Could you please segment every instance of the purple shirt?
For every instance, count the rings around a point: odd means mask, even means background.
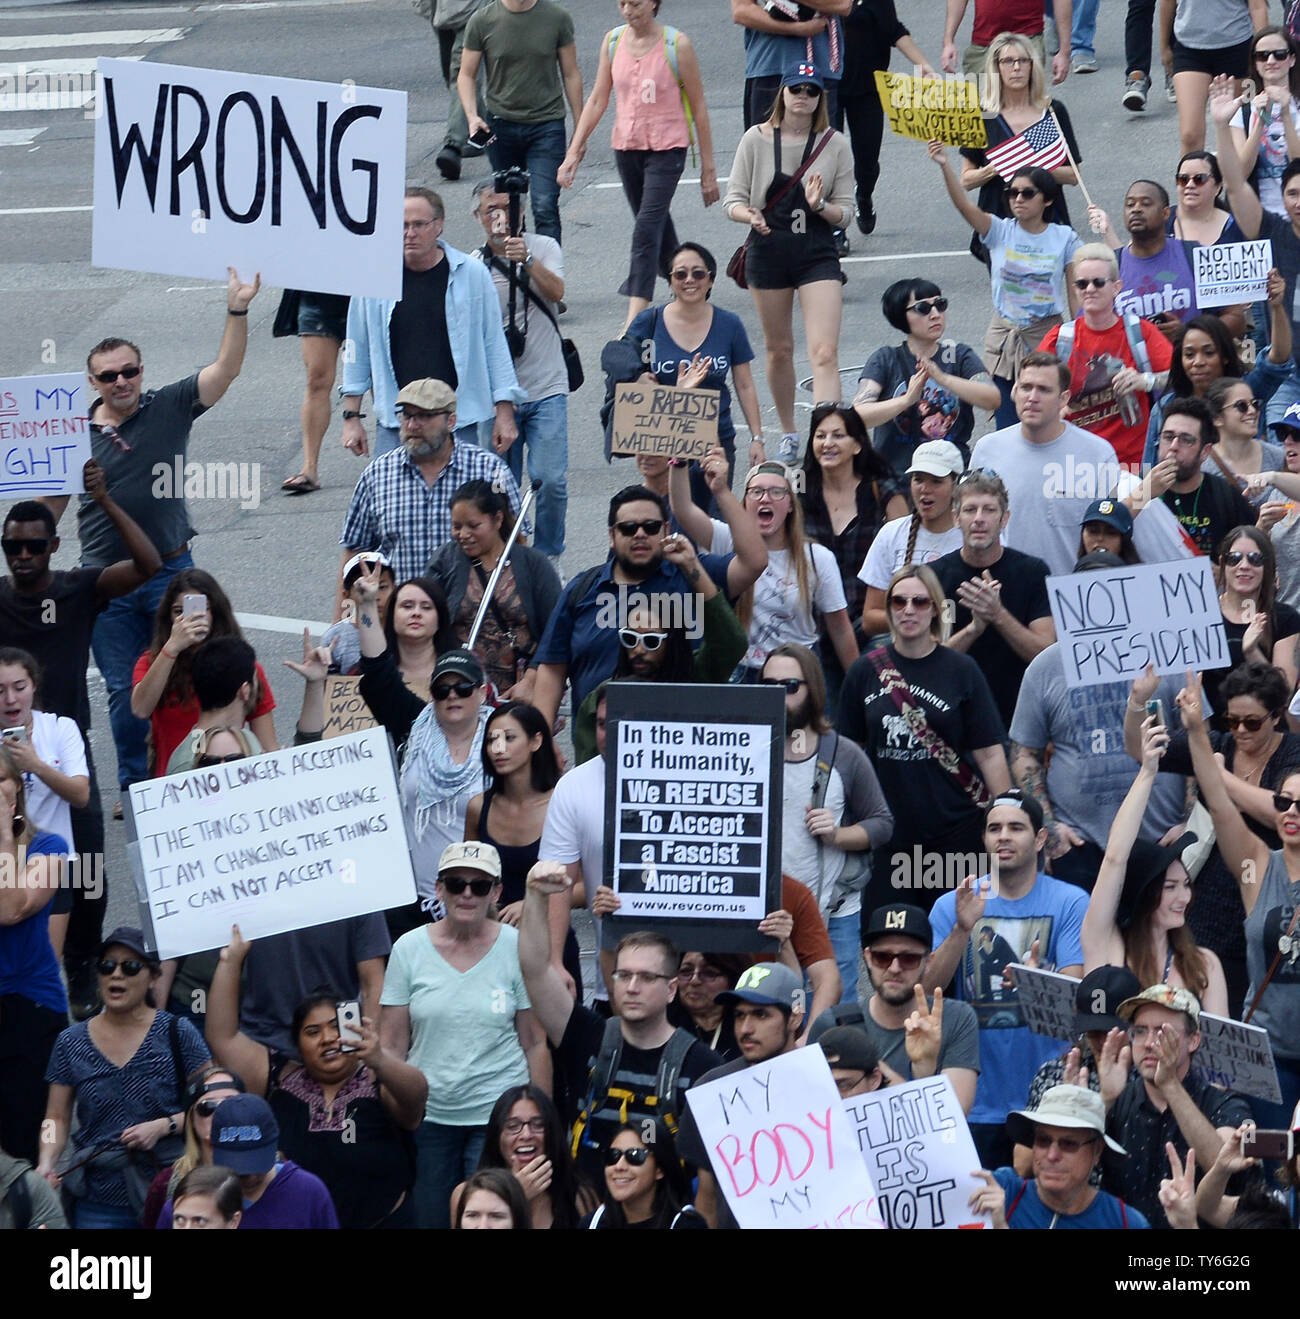
[[[1160,313],[1168,313],[1185,322],[1198,313],[1195,292],[1195,276],[1187,242],[1176,238],[1167,238],[1164,249],[1153,257],[1137,258],[1127,246],[1117,252],[1122,288],[1116,300],[1115,311],[1121,315],[1131,312],[1148,320]]]
[[[278,1164],[276,1175],[257,1202],[251,1205],[245,1204],[239,1229],[337,1229],[339,1225],[331,1197],[322,1180],[286,1159]],[[158,1231],[172,1229],[173,1200],[169,1198],[161,1211],[157,1224]]]

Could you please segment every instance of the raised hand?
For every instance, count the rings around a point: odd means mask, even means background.
[[[228,266],[227,300],[228,308],[235,311],[246,311],[249,305],[260,289],[260,271],[256,274],[253,284],[243,283],[234,267]]]
[[[933,1075],[938,1071],[938,1059],[942,1042],[943,1000],[942,989],[935,988],[932,1006],[927,1003],[923,986],[918,983],[914,988],[915,1007],[904,1023],[906,1052],[912,1064],[913,1077]]]
[[[304,628],[303,637],[303,657],[301,662],[285,659],[284,664],[308,682],[323,682],[333,661],[332,653],[334,642],[330,642],[328,646],[314,647],[312,643],[310,628]]]
[[[1162,1180],[1158,1192],[1158,1198],[1172,1229],[1193,1230],[1197,1229],[1195,1162],[1195,1147],[1188,1148],[1185,1164],[1181,1165],[1173,1142],[1166,1142],[1165,1149],[1170,1164],[1171,1176]]]

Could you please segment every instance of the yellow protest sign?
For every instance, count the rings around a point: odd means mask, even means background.
[[[923,141],[936,139],[946,144],[961,147],[982,148],[987,145],[987,136],[975,80],[960,78],[930,79],[916,76],[876,71],[875,78],[880,101],[891,130],[896,134]]]

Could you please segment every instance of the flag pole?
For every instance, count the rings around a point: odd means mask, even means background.
[[[1046,110],[1051,117],[1060,137],[1066,153],[1068,161],[1075,174],[1087,207],[1091,208],[1093,203],[1082,177],[1078,165],[1071,152],[1068,140],[1062,129],[1051,102],[1049,99]]]

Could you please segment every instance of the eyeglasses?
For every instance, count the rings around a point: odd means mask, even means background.
[[[2,538],[0,542],[0,548],[6,556],[15,557],[21,554],[24,550],[31,555],[41,555],[49,548],[50,542],[49,538]]]
[[[1263,62],[1273,61],[1282,62],[1289,58],[1292,52],[1288,49],[1269,48],[1271,49],[1257,49],[1255,53],[1255,60]]]
[[[958,478],[957,484],[960,485],[973,479],[986,478],[991,480],[1000,481],[1000,477],[994,468],[982,467],[975,467],[969,469]]]
[[[625,1159],[631,1167],[640,1167],[645,1164],[651,1152],[648,1147],[632,1148],[611,1148],[606,1149],[604,1153],[605,1166],[612,1168]]]
[[[812,97],[817,97],[821,95],[821,89],[811,84],[790,85],[787,90],[793,95]]]
[[[93,374],[92,379],[101,384],[111,385],[117,381],[119,376],[126,380],[136,379],[142,372],[142,365],[136,364],[116,370],[107,370]]]
[[[638,530],[642,531],[648,536],[654,536],[660,533],[665,523],[663,519],[647,519],[639,521],[630,520],[616,522],[614,526],[616,531],[621,535],[627,538],[635,536]]]
[[[436,223],[443,217],[436,217],[432,220],[412,221],[403,223],[403,231],[419,231]]]
[[[145,969],[146,963],[137,959],[128,959],[120,961],[109,959],[100,959],[96,965],[97,972],[102,976],[111,976],[119,967],[126,977],[134,977]]]
[[[1023,56],[1018,57],[1010,56],[998,58],[997,63],[1000,67],[1009,68],[1017,68],[1023,66],[1032,65],[1031,57]]]
[[[908,972],[916,970],[924,960],[925,954],[920,952],[896,952],[868,949],[866,955],[873,966],[881,970],[888,970],[896,960],[901,969]]]
[[[619,642],[626,649],[634,649],[639,646],[647,652],[652,653],[657,651],[664,645],[670,634],[665,631],[640,632],[634,629],[626,628],[619,630]]]
[[[447,409],[432,411],[417,409],[405,405],[397,409],[401,417],[412,422],[427,422],[438,416],[449,415],[451,410]]]
[[[857,1077],[836,1078],[835,1082],[837,1089],[842,1097],[847,1097],[849,1093],[864,1081],[867,1076],[866,1071],[862,1071]]]
[[[1261,406],[1260,400],[1253,397],[1252,398],[1243,400],[1236,400],[1227,405],[1236,411],[1241,415],[1244,415],[1250,412],[1258,412]]]
[[[621,985],[632,985],[640,981],[651,986],[660,981],[668,981],[676,978],[675,974],[658,973],[647,971],[625,970],[619,969],[612,972],[612,980]]]
[[[462,895],[468,887],[474,897],[487,897],[497,882],[487,877],[469,880],[459,876],[444,876],[439,880],[450,894],[457,896]]]
[[[1249,552],[1231,551],[1225,552],[1222,556],[1222,563],[1231,567],[1239,566],[1243,559],[1251,566],[1258,567],[1263,565],[1265,560],[1262,551],[1255,550]]]
[[[446,701],[453,694],[461,699],[467,699],[476,689],[476,684],[465,681],[451,684],[437,686],[432,689],[432,694],[434,701]]]
[[[789,498],[791,493],[787,487],[776,487],[766,486],[760,487],[750,486],[745,493],[747,498],[752,497],[758,502],[782,502]]]
[[[949,306],[949,300],[945,297],[940,296],[927,300],[923,300],[911,305],[906,309],[922,316],[928,316],[932,309],[945,313]]]
[[[1076,289],[1081,292],[1086,290],[1090,287],[1099,290],[1103,288],[1111,281],[1111,277],[1102,277],[1078,278],[1073,281]]]
[[[1195,173],[1177,173],[1175,177],[1178,186],[1183,187],[1191,185],[1199,186],[1204,184],[1213,177],[1209,172],[1197,172]]]
[[[1234,731],[1240,727],[1250,732],[1257,732],[1272,720],[1275,716],[1262,716],[1225,714],[1222,719],[1229,729]]]
[[[1039,189],[1032,187],[1018,189],[1009,187],[1007,190],[1007,195],[1011,200],[1024,199],[1026,200],[1036,198],[1040,193]]]
[[[928,595],[919,595],[911,596],[899,594],[894,594],[889,597],[890,608],[900,612],[906,609],[909,605],[918,611],[924,611],[933,607],[933,602]]]
[[[706,965],[696,968],[680,967],[677,974],[678,979],[685,982],[724,979],[726,974],[714,966]]]
[[[1293,798],[1280,793],[1273,794],[1273,804],[1276,811],[1284,815],[1293,809],[1300,810],[1300,799]]]
[[[699,267],[688,269],[676,269],[671,271],[671,278],[681,281],[689,279],[696,280],[703,280],[709,277],[710,273],[706,268]]]
[[[787,695],[793,695],[797,693],[800,687],[806,685],[806,680],[802,678],[786,678],[764,677],[759,680],[761,685],[783,687]]]
[[[503,1124],[503,1129],[506,1134],[515,1135],[526,1129],[532,1134],[545,1134],[547,1124],[545,1118],[538,1116],[528,1119],[508,1118]]]
[[[1033,1146],[1035,1150],[1046,1151],[1051,1149],[1055,1145],[1063,1155],[1070,1156],[1076,1154],[1086,1146],[1090,1146],[1096,1142],[1096,1137],[1082,1138],[1074,1138],[1051,1136],[1044,1132],[1035,1132]]]
[[[1201,435],[1162,430],[1158,436],[1160,443],[1200,447],[1203,442]]]

